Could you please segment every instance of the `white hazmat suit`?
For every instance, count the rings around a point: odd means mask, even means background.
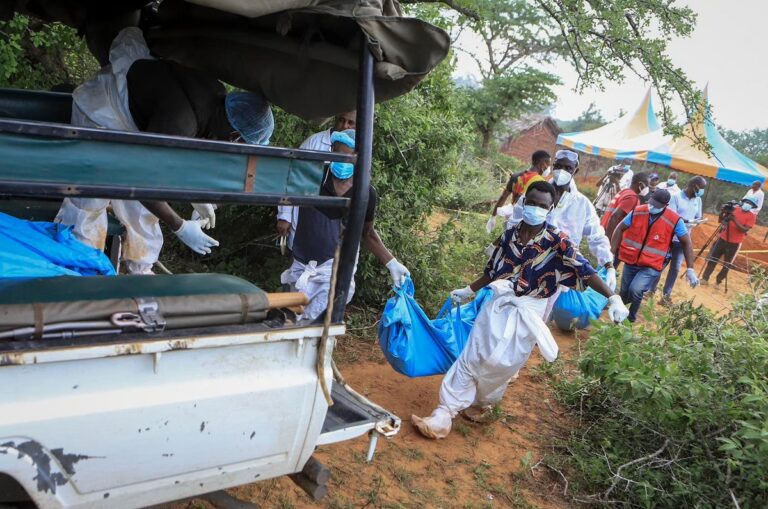
[[[494,293],[493,299],[483,307],[473,326],[466,347],[444,377],[439,394],[439,404],[429,417],[423,418],[412,416],[412,420],[422,433],[432,438],[443,438],[449,434],[453,418],[461,411],[470,407],[486,407],[499,402],[503,396],[509,381],[523,366],[531,355],[534,345],[538,345],[543,357],[550,363],[557,358],[558,347],[551,333],[542,319],[548,300],[525,296],[519,297],[514,294],[512,283],[506,280],[500,280],[489,284]]]
[[[96,198],[66,198],[63,203],[54,221],[73,226],[73,234],[81,241],[97,249],[104,249],[107,229],[107,209],[111,204],[113,212],[125,228],[122,259],[126,261],[128,272],[136,274],[148,274],[158,259],[163,243],[163,237],[158,218],[150,212],[138,201],[113,200]],[[130,112],[126,76],[133,63],[138,60],[152,58],[140,29],[130,26],[122,30],[114,40],[110,49],[110,65],[103,68],[90,80],[78,87],[73,94],[72,125],[138,132]]]

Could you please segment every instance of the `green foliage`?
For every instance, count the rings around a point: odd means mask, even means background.
[[[755,129],[744,131],[720,130],[726,140],[738,150],[759,163],[768,167],[768,129]]]
[[[601,127],[607,123],[601,112],[594,103],[591,103],[575,120],[567,121],[558,121],[559,125],[564,132],[577,132],[591,130]]]
[[[462,103],[466,116],[472,120],[482,136],[482,149],[488,150],[494,134],[503,122],[531,112],[542,110],[556,100],[552,87],[560,83],[559,78],[551,74],[528,67],[523,68],[486,78],[480,88],[461,88]]]
[[[39,89],[47,89],[60,84],[78,85],[99,69],[98,64],[88,51],[84,42],[77,34],[75,30],[59,23],[45,24],[33,18],[17,14],[11,19],[0,23],[0,87]]]
[[[737,500],[741,507],[765,507],[768,503],[768,311],[756,307],[754,296],[743,296],[733,312],[721,318],[689,303],[680,304],[644,328],[619,327],[603,324],[597,325],[580,360],[580,376],[557,383],[559,397],[579,418],[581,425],[564,444],[570,453],[566,458],[577,492],[589,493],[589,501],[644,507],[725,507]],[[758,278],[756,292],[765,291],[765,279]]]

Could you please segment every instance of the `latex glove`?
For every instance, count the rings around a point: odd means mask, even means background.
[[[624,321],[629,315],[629,311],[621,299],[620,295],[614,295],[609,298],[608,315],[610,319],[616,323],[620,323]]]
[[[617,273],[615,268],[611,267],[611,268],[607,269],[606,275],[606,279],[605,281],[607,286],[613,291],[615,291],[617,283]]]
[[[410,276],[408,269],[394,258],[385,265],[388,270],[389,270],[395,287],[400,288],[404,284],[406,277]]]
[[[468,286],[464,287],[466,288],[457,289],[452,291],[450,295],[453,302],[457,304],[470,299],[474,296],[475,292]]]
[[[486,225],[486,233],[491,234],[495,228],[496,224],[496,216],[494,215],[489,218],[489,219]]]
[[[691,288],[695,288],[699,285],[699,280],[693,268],[689,268],[686,270],[686,274],[685,276],[689,283],[691,287]]]
[[[493,255],[494,251],[495,251],[497,246],[492,243],[486,247],[484,251],[485,255],[489,257]]]
[[[184,220],[181,227],[173,233],[185,244],[194,251],[202,255],[210,253],[212,247],[219,246],[219,242],[202,232],[202,226],[206,220],[204,219],[196,220]]]
[[[216,222],[216,216],[215,211],[218,205],[212,204],[204,204],[192,203],[194,210],[191,217],[191,220],[208,220],[205,224],[201,223],[201,227],[205,229],[211,228],[215,228]]]

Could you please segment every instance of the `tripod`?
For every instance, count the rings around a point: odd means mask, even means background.
[[[696,258],[700,258],[705,250],[718,238],[720,233],[724,230],[728,233],[727,226],[730,219],[725,218],[720,224],[713,234],[709,237],[696,256]],[[706,262],[698,274],[699,279],[701,279],[703,273],[710,260],[711,255],[706,258]],[[736,253],[730,261],[723,261],[722,263],[724,267],[731,266],[727,268],[732,268],[732,263],[735,259]],[[728,274],[727,272],[724,279],[725,281],[725,293],[728,293]],[[714,261],[718,264],[720,264],[719,259]]]

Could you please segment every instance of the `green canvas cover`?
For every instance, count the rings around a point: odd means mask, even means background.
[[[3,161],[0,171],[0,179],[18,181],[58,183],[72,185],[83,184],[138,188],[163,188],[189,190],[311,196],[319,194],[323,168],[323,162],[200,150],[163,145],[144,144],[140,142],[154,136],[141,133],[121,133],[124,139],[134,140],[134,143],[73,139],[51,138],[5,133],[0,133],[0,151]],[[250,163],[255,173],[249,173],[249,157],[254,159]]]
[[[168,329],[258,322],[266,318],[268,306],[267,296],[262,290],[248,282],[233,276],[217,274],[184,274],[185,275],[64,277],[23,280],[0,280],[0,331],[29,327],[79,322],[105,322],[105,328],[109,328],[110,318],[116,313],[128,313],[139,314],[139,298],[156,302]],[[68,330],[78,330],[78,325],[72,325]]]
[[[227,83],[248,90],[261,91],[270,102],[291,113],[306,119],[323,119],[355,108],[358,82],[357,70],[362,31],[367,46],[375,57],[375,100],[380,102],[405,94],[418,84],[448,54],[450,39],[444,31],[421,20],[402,16],[398,3],[392,0],[196,0],[192,3],[182,0],[164,0],[155,11],[145,9],[140,22],[139,10],[146,2],[133,0],[39,0],[5,0],[6,13],[18,11],[35,15],[47,20],[58,20],[75,27],[86,35],[90,48],[102,61],[112,39],[123,26],[140,24],[153,54],[205,71]]]

